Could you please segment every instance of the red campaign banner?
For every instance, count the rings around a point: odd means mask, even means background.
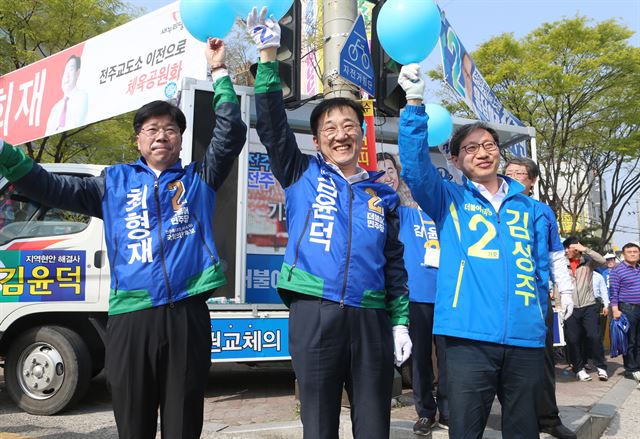
[[[0,77],[0,137],[13,144],[23,143],[27,140],[43,137],[47,131],[47,125],[51,126],[50,131],[61,131],[65,124],[74,123],[83,118],[86,113],[86,93],[76,89],[69,99],[64,100],[65,90],[75,86],[78,68],[76,63],[81,59],[84,47],[84,42],[63,51]]]
[[[366,130],[366,135],[364,139],[363,146],[359,156],[358,163],[362,168],[368,171],[377,171],[376,149],[375,138],[375,129],[373,109],[373,100],[362,100],[360,101],[364,111],[364,119]]]
[[[99,121],[137,109],[142,105],[154,100],[176,99],[183,78],[205,79],[207,70],[203,43],[192,37],[184,27],[179,12],[179,1],[173,3],[90,39],[82,43],[0,77],[0,137],[12,144],[17,145]]]

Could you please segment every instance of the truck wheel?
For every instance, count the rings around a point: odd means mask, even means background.
[[[6,358],[5,379],[8,392],[13,401],[23,410],[33,415],[53,415],[63,410],[81,398],[87,390],[91,378],[92,366],[89,351],[83,339],[75,332],[65,327],[55,326],[45,326],[28,330],[11,345]]]

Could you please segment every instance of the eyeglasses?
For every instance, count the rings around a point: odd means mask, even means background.
[[[347,124],[341,127],[331,126],[320,130],[318,130],[326,136],[328,140],[332,140],[337,136],[339,131],[342,131],[346,135],[350,137],[354,136],[358,133],[357,125]]]
[[[474,155],[479,151],[480,147],[483,147],[486,152],[495,152],[498,148],[498,144],[494,141],[488,141],[480,143],[470,143],[464,146],[461,146],[460,149],[464,149],[467,154]]]
[[[173,126],[165,127],[153,127],[149,127],[141,128],[140,132],[150,137],[154,137],[158,135],[162,130],[169,137],[174,137],[180,134],[177,128]]]
[[[505,175],[511,178],[524,177],[528,177],[528,173],[523,171],[518,171],[520,172],[506,172]],[[485,149],[486,151],[486,148]]]

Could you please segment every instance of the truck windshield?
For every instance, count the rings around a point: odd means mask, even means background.
[[[80,232],[87,227],[90,217],[83,215],[59,209],[46,207],[26,197],[11,183],[5,183],[0,190],[0,247],[15,239],[61,235]]]

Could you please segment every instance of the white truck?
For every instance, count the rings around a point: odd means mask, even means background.
[[[32,414],[47,415],[55,414],[81,399],[92,377],[101,372],[104,361],[104,336],[106,326],[110,280],[102,220],[40,205],[23,196],[12,184],[0,178],[0,357],[4,357],[4,377],[8,393],[20,408]],[[270,171],[268,157],[255,132],[250,129],[247,144],[218,194],[214,225],[218,249],[229,283],[217,290],[209,301],[211,321],[211,362],[251,362],[288,360],[288,310],[279,300],[275,287],[287,240],[283,192]],[[186,163],[202,157],[215,123],[211,105],[213,92],[210,82],[188,79],[183,80],[179,104],[188,121],[183,141],[182,161]],[[308,122],[312,104],[289,112],[289,120],[301,146],[312,148]],[[382,126],[377,128],[377,138],[388,142],[376,144],[378,150],[396,154],[397,119],[387,118]],[[45,166],[50,172],[98,176],[103,166],[80,164],[51,164]],[[531,128],[492,125],[499,130],[503,144],[519,142],[532,135]],[[255,125],[251,88],[236,87],[247,126]],[[446,175],[443,157],[434,149],[432,157]],[[466,120],[456,119],[455,124],[464,124]]]

